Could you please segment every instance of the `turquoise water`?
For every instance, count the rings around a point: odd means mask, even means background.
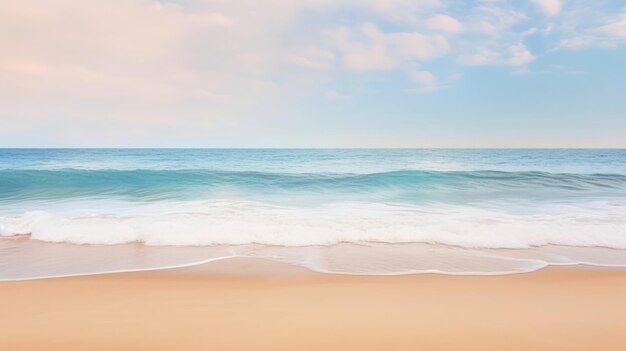
[[[159,170],[203,169],[218,171],[252,171],[270,173],[376,173],[400,170],[445,170],[464,171],[487,170],[512,172],[527,171],[591,174],[595,173],[616,174],[626,174],[626,149],[414,149],[0,149],[0,169],[22,169],[57,170],[61,169],[126,170],[146,169]]]
[[[610,257],[621,257],[626,247],[626,150],[549,149],[160,149],[0,149],[0,234],[7,238],[25,235],[32,240],[51,243],[116,245],[138,242],[147,246],[210,247],[260,244],[285,247],[330,246],[351,243],[361,245],[368,243],[451,246],[466,250],[523,249],[562,246],[593,249],[606,248],[619,250]],[[584,260],[600,264],[601,258]],[[402,271],[413,271],[404,264]],[[393,265],[385,264],[393,273]]]
[[[412,150],[309,150],[227,149],[223,150],[153,149],[68,149],[48,150],[0,149],[0,206],[7,211],[18,202],[38,200],[99,199],[115,199],[131,201],[199,200],[208,199],[234,199],[264,201],[274,204],[301,205],[327,203],[339,201],[363,201],[412,204],[441,203],[455,204],[488,201],[530,201],[556,202],[563,201],[624,199],[626,192],[626,150]]]

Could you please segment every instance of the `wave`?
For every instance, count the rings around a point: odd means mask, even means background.
[[[296,199],[300,194],[312,199],[316,196],[344,200],[362,200],[369,199],[415,203],[427,201],[470,201],[498,198],[525,198],[533,200],[545,198],[564,198],[594,196],[626,196],[626,175],[612,174],[561,174],[541,172],[463,171],[428,171],[410,170],[363,174],[308,173],[297,174],[241,171],[185,170],[95,170],[72,169],[54,170],[23,170],[1,169],[0,174],[0,202],[91,197],[115,197],[138,200],[199,199],[226,197],[257,199],[265,197],[287,195]]]
[[[0,240],[0,278],[19,278],[167,267],[229,257],[261,257],[296,264],[321,272],[359,274],[396,274],[438,272],[449,274],[498,274],[524,272],[555,264],[626,265],[626,153],[622,150],[138,150],[0,150],[0,236],[7,237]],[[21,234],[33,240],[21,240]]]
[[[28,235],[35,240],[81,244],[102,244],[107,245],[137,242],[157,246],[186,246],[259,244],[285,246],[331,245],[345,242],[416,243],[442,244],[468,248],[525,248],[549,245],[559,245],[626,249],[626,219],[623,205],[598,209],[584,209],[515,215],[497,211],[456,206],[428,207],[349,203],[337,204],[306,209],[274,206],[246,201],[212,202],[187,202],[165,205],[158,210],[121,214],[95,212],[56,214],[40,211],[33,211],[11,216],[0,217],[0,236]]]

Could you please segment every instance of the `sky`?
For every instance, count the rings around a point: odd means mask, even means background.
[[[514,1],[500,0],[178,0],[174,1],[138,0],[22,0],[0,2],[0,147],[626,147],[626,5],[625,1],[541,0]]]

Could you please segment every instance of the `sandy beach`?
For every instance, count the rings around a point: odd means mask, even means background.
[[[356,276],[317,274],[305,269],[263,260],[234,259],[188,268],[143,272],[111,274],[0,283],[0,350],[28,350],[317,350],[623,350],[626,345],[626,270],[577,266],[549,268],[532,273],[500,276],[448,276],[444,275]]]
[[[389,0],[164,0],[82,1],[0,0],[0,351],[626,351],[626,25],[626,1],[546,0],[517,1]]]

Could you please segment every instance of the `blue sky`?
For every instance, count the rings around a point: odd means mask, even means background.
[[[502,147],[626,147],[626,3],[619,1],[544,0],[513,1],[395,0],[206,1],[196,0],[59,1],[55,2],[27,1],[0,3],[0,147]]]

